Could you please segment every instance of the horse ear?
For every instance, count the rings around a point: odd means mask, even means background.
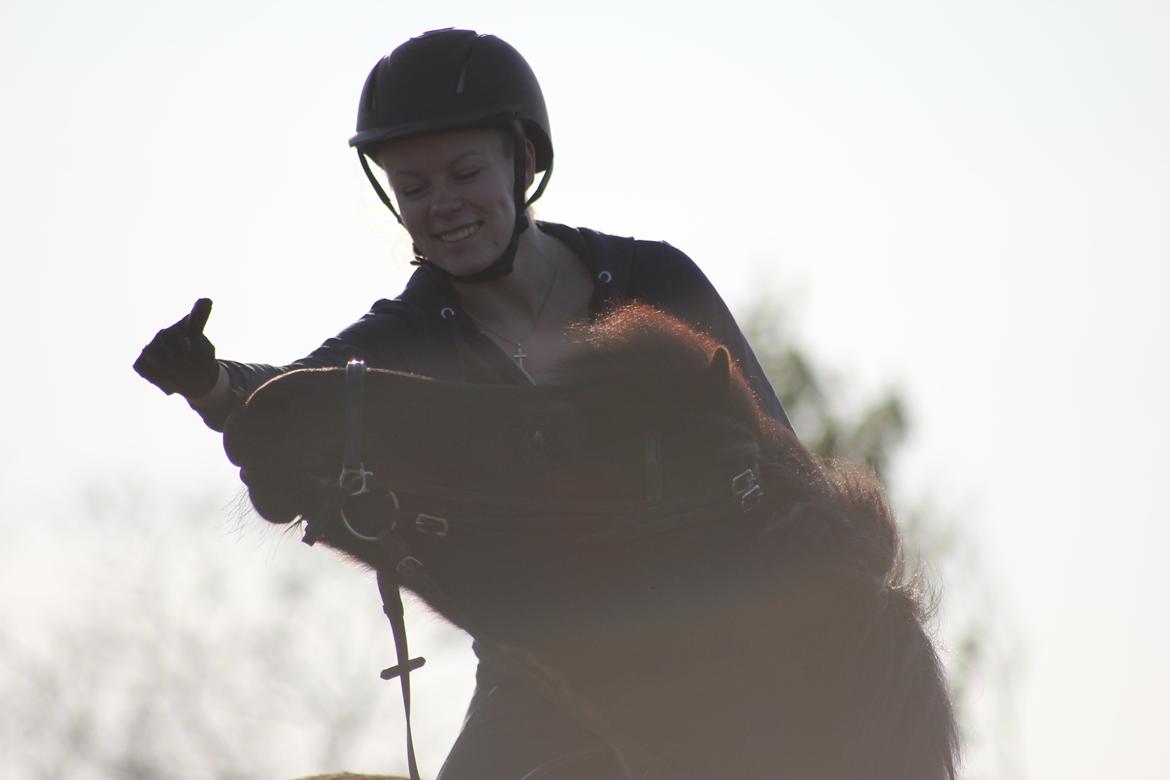
[[[719,346],[712,355],[708,366],[705,371],[705,381],[707,392],[714,398],[725,398],[729,392],[731,373],[729,351],[723,346]]]

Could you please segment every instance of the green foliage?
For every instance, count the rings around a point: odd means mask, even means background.
[[[887,478],[891,459],[907,436],[909,426],[905,401],[894,389],[864,403],[859,411],[849,414],[840,409],[840,380],[816,362],[804,347],[794,341],[774,307],[757,304],[740,320],[746,334],[805,446],[821,456],[841,459],[870,466],[883,480]]]

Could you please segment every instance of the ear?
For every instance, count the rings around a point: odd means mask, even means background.
[[[724,346],[719,346],[712,355],[709,364],[704,372],[703,382],[706,394],[713,399],[719,399],[728,397],[731,377],[730,356],[728,351]]]

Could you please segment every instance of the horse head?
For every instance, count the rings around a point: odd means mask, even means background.
[[[378,479],[409,493],[411,489],[542,505],[624,505],[629,509],[664,496],[684,495],[698,484],[722,484],[759,461],[760,432],[776,425],[762,414],[746,382],[723,347],[650,308],[633,305],[577,334],[577,343],[549,386],[521,387],[450,382],[372,368],[366,374],[360,437],[363,461],[375,466]],[[344,371],[340,369],[304,369],[280,375],[256,390],[227,426],[224,449],[238,467],[259,515],[272,522],[285,523],[313,513],[338,474],[347,438]]]
[[[476,627],[539,658],[605,714],[605,721],[656,756],[677,756],[689,766],[727,777],[954,777],[954,721],[937,655],[923,626],[927,613],[903,562],[898,529],[873,474],[813,458],[788,430],[766,416],[725,347],[652,308],[632,305],[576,332],[576,344],[550,384],[530,387],[454,383],[374,368],[365,373],[359,445],[372,496],[394,496],[376,507],[359,537],[372,538],[387,513],[460,610],[444,612],[456,622],[470,614]],[[228,426],[224,443],[262,517],[281,524],[303,516],[313,525],[337,510],[338,472],[353,444],[345,421],[354,408],[342,368],[289,372],[259,388]],[[359,539],[326,535],[326,542],[376,567],[376,550]]]

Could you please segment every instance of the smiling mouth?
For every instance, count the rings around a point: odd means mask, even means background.
[[[476,234],[479,230],[482,223],[478,222],[448,231],[437,234],[442,241],[449,244],[459,242],[467,239]]]

